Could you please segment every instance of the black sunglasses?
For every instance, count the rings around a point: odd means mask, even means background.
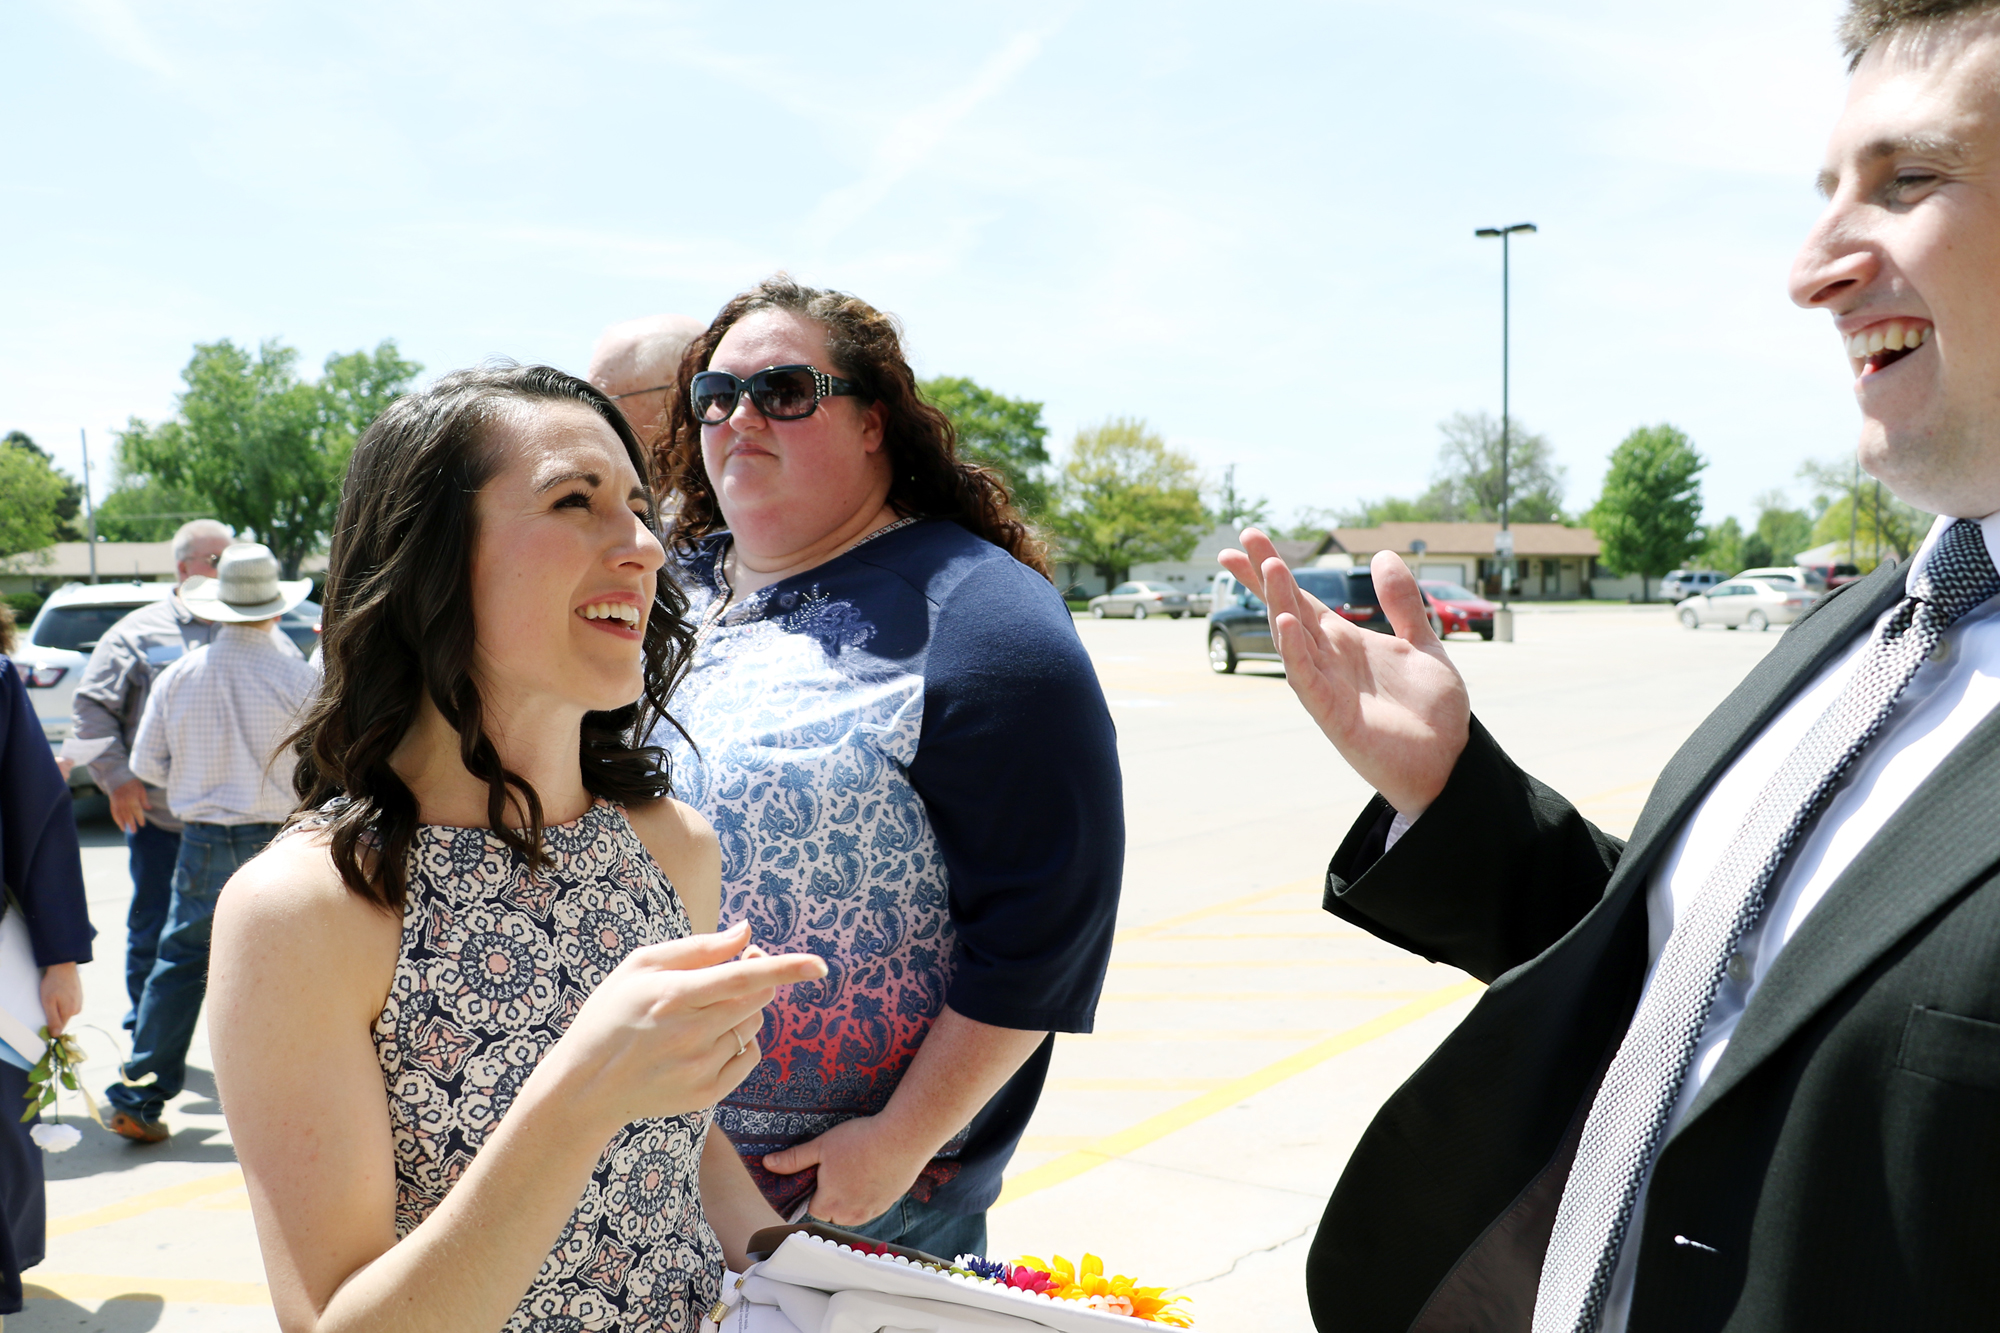
[[[712,370],[696,373],[690,384],[691,401],[696,417],[703,424],[722,424],[733,414],[745,391],[758,411],[770,420],[799,420],[812,415],[823,397],[861,395],[857,384],[825,373],[809,365],[769,366],[744,379],[728,372]]]

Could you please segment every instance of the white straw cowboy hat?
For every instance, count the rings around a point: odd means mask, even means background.
[[[211,622],[255,622],[280,615],[309,598],[312,580],[280,581],[278,559],[263,544],[239,543],[227,547],[217,561],[217,577],[194,576],[180,586],[180,597],[192,615]]]

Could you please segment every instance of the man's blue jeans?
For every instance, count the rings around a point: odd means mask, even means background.
[[[987,1236],[985,1211],[970,1215],[953,1214],[914,1199],[906,1194],[884,1214],[861,1225],[846,1229],[882,1242],[899,1245],[949,1260],[962,1253],[984,1255]]]
[[[180,847],[180,835],[142,822],[137,831],[126,835],[133,892],[128,914],[126,940],[126,982],[131,1006],[122,1023],[127,1032],[135,1027],[141,997],[156,960],[158,938],[169,913],[173,878]]]
[[[238,868],[258,853],[278,831],[278,824],[220,825],[186,823],[173,876],[171,904],[158,940],[157,957],[139,1003],[132,1058],[123,1068],[124,1081],[105,1090],[111,1105],[143,1121],[158,1120],[166,1104],[184,1088],[187,1053],[205,994],[212,918],[221,889]]]

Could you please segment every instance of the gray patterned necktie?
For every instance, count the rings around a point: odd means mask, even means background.
[[[1875,632],[1852,679],[1766,784],[1725,852],[1670,935],[1650,986],[1609,1066],[1586,1121],[1578,1152],[1563,1194],[1540,1278],[1532,1333],[1596,1333],[1642,1181],[1660,1143],[1729,959],[1762,911],[1765,889],[1796,842],[1863,748],[1881,728],[1910,680],[1956,619],[2000,592],[2000,583],[1978,522],[1960,519],[1948,527],[1892,615]]]

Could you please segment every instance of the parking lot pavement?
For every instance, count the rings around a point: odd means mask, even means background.
[[[1130,848],[1118,940],[1094,1034],[1059,1038],[1051,1082],[990,1220],[994,1254],[1098,1252],[1111,1270],[1188,1289],[1205,1331],[1308,1329],[1301,1276],[1312,1228],[1345,1158],[1376,1108],[1476,1001],[1477,985],[1461,974],[1386,947],[1317,909],[1325,860],[1368,795],[1300,711],[1275,664],[1247,664],[1227,678],[1206,667],[1203,621],[1078,622],[1119,726]],[[195,1039],[189,1090],[167,1108],[174,1139],[145,1149],[92,1130],[73,1152],[48,1158],[51,1237],[46,1263],[27,1272],[30,1301],[7,1332],[274,1331],[245,1194],[215,1097],[204,1030]],[[1660,765],[1780,635],[1682,631],[1666,610],[1616,608],[1519,617],[1514,645],[1451,640],[1481,719],[1513,755],[1611,831],[1628,830]],[[117,831],[101,821],[85,826],[85,868],[97,938],[83,1022],[92,1088],[109,1082],[122,1052],[122,920],[129,889]]]

